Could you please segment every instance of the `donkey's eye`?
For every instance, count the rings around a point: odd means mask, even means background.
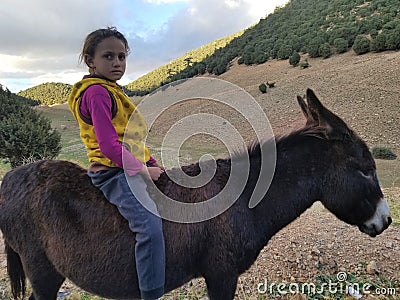
[[[374,171],[372,170],[359,170],[358,172],[364,177],[368,179],[372,179],[374,176]]]

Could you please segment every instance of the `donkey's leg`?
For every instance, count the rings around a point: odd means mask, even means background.
[[[209,299],[212,300],[233,300],[235,293],[237,285],[238,276],[233,274],[225,273],[208,274],[208,276],[205,276]]]
[[[32,294],[28,300],[57,300],[57,294],[61,286],[65,279],[65,277],[58,273],[54,267],[43,252],[38,251],[30,254],[23,260],[23,264],[26,275],[31,285],[32,289]]]

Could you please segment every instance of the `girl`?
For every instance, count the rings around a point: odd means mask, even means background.
[[[152,210],[156,211],[155,205],[147,193],[145,179],[149,177],[155,182],[164,171],[150,155],[149,151],[142,141],[147,133],[147,129],[144,119],[130,100],[116,82],[124,75],[126,67],[126,60],[129,50],[128,42],[122,34],[113,27],[94,31],[86,37],[80,57],[89,68],[89,74],[74,85],[68,100],[69,107],[79,124],[81,138],[87,148],[90,165],[88,173],[94,185],[100,189],[108,200],[117,207],[121,215],[128,220],[130,230],[136,234],[135,257],[140,290],[143,299],[155,299],[163,295],[165,278],[165,253],[161,219],[142,206],[142,202],[151,203]],[[128,121],[130,130],[125,132]],[[134,117],[130,118],[134,112]]]

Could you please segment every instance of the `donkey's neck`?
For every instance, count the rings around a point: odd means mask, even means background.
[[[308,143],[302,143],[298,144],[294,147],[282,141],[277,143],[277,157],[276,168],[273,180],[266,195],[262,200],[255,208],[251,209],[252,216],[255,224],[257,224],[255,230],[256,234],[253,238],[260,249],[265,246],[269,239],[279,231],[297,218],[313,204],[316,200],[320,198],[320,182],[322,175],[320,163],[321,157],[316,158],[313,150],[313,146]],[[252,165],[256,170],[255,174],[258,174],[257,169],[260,165],[256,163]]]
[[[313,194],[312,187],[309,183],[300,180],[297,182],[292,182],[287,184],[287,186],[281,186],[272,184],[267,194],[258,206],[253,209],[253,215],[259,228],[256,229],[260,239],[261,246],[265,246],[269,239],[279,231],[297,218],[310,207],[312,206],[316,199]]]

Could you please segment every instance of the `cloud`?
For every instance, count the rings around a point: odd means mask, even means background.
[[[124,82],[134,79],[180,56],[186,52],[199,47],[214,40],[239,31],[255,23],[275,7],[274,3],[282,4],[285,0],[270,1],[240,0],[87,0],[71,0],[65,1],[43,0],[28,1],[20,0],[2,0],[0,11],[0,35],[2,39],[0,46],[0,83],[4,85],[11,84],[10,89],[16,92],[22,88],[27,88],[46,80],[70,83],[80,79],[82,72],[86,71],[85,66],[78,64],[78,56],[85,36],[91,31],[108,26],[115,26],[127,36],[133,53],[128,59],[128,69]]]
[[[130,59],[134,66],[134,70],[138,73],[142,70],[151,70],[170,61],[182,55],[188,51],[199,47],[214,40],[237,32],[245,28],[258,22],[259,19],[266,16],[268,12],[272,12],[276,5],[282,5],[289,0],[283,0],[273,1],[235,0],[225,0],[221,1],[209,0],[192,0],[187,3],[187,6],[176,15],[165,22],[163,26],[157,31],[150,32],[146,37],[136,35],[131,40],[133,51],[133,58]],[[155,1],[148,0],[150,3]]]
[[[27,1],[19,0],[2,0],[0,15],[0,35],[3,41],[0,45],[0,53],[8,52],[17,55],[27,55],[35,57],[40,57],[44,54],[57,55],[68,54],[79,49],[82,39],[87,33],[89,29],[95,29],[112,23],[114,19],[110,11],[112,11],[112,1],[90,0],[86,0],[83,2],[79,0],[57,1],[49,0]]]
[[[66,70],[75,69],[75,72],[79,72],[78,63],[78,56],[85,36],[91,31],[100,27],[111,25],[115,19],[112,13],[113,9],[113,2],[100,0],[72,0],[64,1],[42,0],[31,1],[15,0],[2,0],[0,11],[0,35],[2,39],[0,46],[0,56],[2,63],[0,70],[0,83],[6,85],[13,78],[11,86],[17,86],[15,78],[18,74],[22,83],[29,84],[34,84],[44,78],[54,79],[53,81],[61,80],[65,83],[64,77],[55,74],[63,74]],[[38,79],[32,80],[33,73]],[[19,90],[15,87],[13,91]],[[24,84],[19,84],[19,88]]]

